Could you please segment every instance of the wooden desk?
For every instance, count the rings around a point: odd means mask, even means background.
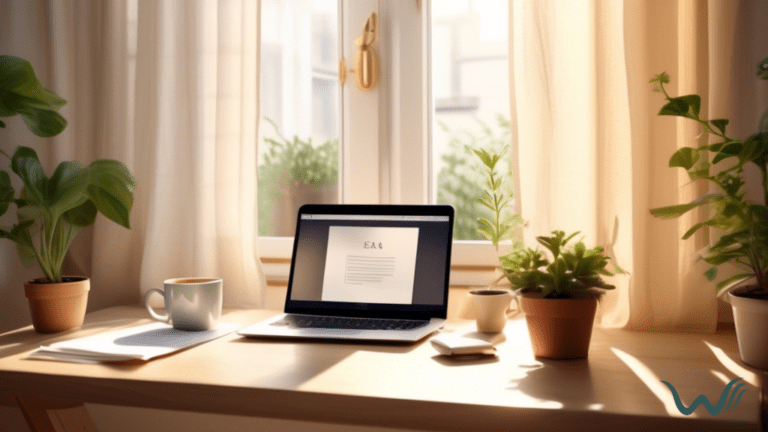
[[[30,351],[43,344],[146,322],[143,308],[121,306],[89,314],[82,329],[51,336],[37,334],[29,327],[0,335],[0,391],[6,394],[0,400],[19,400],[31,424],[40,408],[55,408],[84,402],[348,424],[449,431],[486,430],[662,430],[760,430],[760,375],[739,362],[735,335],[727,331],[709,335],[630,332],[595,328],[589,359],[565,361],[538,361],[532,356],[524,319],[512,319],[505,330],[506,340],[498,346],[498,358],[462,361],[440,357],[427,341],[408,346],[342,343],[267,341],[241,338],[235,334],[153,361],[124,364],[86,365],[24,359]],[[728,380],[742,376],[748,389],[735,409],[712,416],[702,406],[689,416],[679,414],[669,390],[660,381],[665,380],[675,385],[687,407],[701,393],[716,402]],[[272,315],[275,311],[232,311],[225,314],[224,321],[248,324]],[[472,322],[451,322],[445,331],[470,332]]]

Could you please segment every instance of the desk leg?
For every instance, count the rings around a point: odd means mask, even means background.
[[[16,398],[17,403],[32,432],[98,432],[83,403],[71,402],[24,396]]]

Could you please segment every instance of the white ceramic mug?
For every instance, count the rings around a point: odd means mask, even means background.
[[[487,333],[498,333],[502,331],[506,324],[511,301],[515,298],[513,294],[507,290],[491,289],[483,289],[470,291],[473,300],[476,316],[477,328],[478,332]]]
[[[200,331],[215,329],[219,324],[222,308],[223,292],[222,279],[214,278],[194,277],[196,278],[179,278],[169,279],[164,282],[164,291],[157,289],[152,289],[146,292],[143,298],[144,304],[153,319],[171,324],[173,328],[181,330]],[[166,313],[162,315],[155,312],[150,306],[149,299],[154,292],[163,295]]]

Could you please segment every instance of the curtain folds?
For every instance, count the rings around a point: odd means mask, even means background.
[[[711,116],[726,117],[730,88],[738,84],[730,77],[732,51],[739,40],[734,40],[735,16],[749,2],[721,1],[647,1],[643,0],[562,2],[556,0],[512,1],[510,9],[510,80],[513,114],[516,118],[515,153],[519,162],[520,206],[524,218],[529,221],[528,245],[532,237],[556,229],[571,231],[580,230],[589,244],[612,245],[617,263],[630,274],[613,277],[618,289],[607,294],[601,305],[601,324],[647,330],[713,331],[717,322],[717,303],[713,286],[704,279],[705,264],[695,262],[694,253],[707,245],[709,240],[705,231],[686,241],[680,240],[684,232],[706,214],[691,214],[676,220],[656,220],[649,215],[649,208],[688,202],[706,192],[708,184],[690,183],[684,171],[667,168],[669,157],[679,148],[706,139],[694,125],[656,114],[664,102],[647,81],[665,70],[673,79],[668,88],[673,95],[699,93]]]
[[[109,2],[50,2],[54,91],[68,99],[68,127],[52,148],[57,154],[53,159],[75,158],[85,162],[98,158],[116,158],[126,163],[138,179],[130,231],[104,220],[98,219],[91,237],[82,239],[77,243],[79,260],[69,264],[93,274],[92,308],[137,302],[144,291],[161,286],[166,278],[190,276],[214,276],[224,278],[224,307],[251,307],[263,304],[265,282],[256,250],[256,187],[258,106],[259,2],[249,1],[199,1],[113,0]]]

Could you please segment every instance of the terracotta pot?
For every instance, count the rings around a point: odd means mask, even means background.
[[[743,362],[751,366],[768,371],[768,298],[752,298],[744,296],[748,287],[756,285],[755,277],[736,286],[728,292],[728,298],[733,310],[734,320],[740,355]]]
[[[46,283],[47,279],[36,279],[25,283],[25,294],[28,299],[33,325],[36,331],[40,333],[54,333],[80,327],[83,323],[86,310],[88,294],[90,287],[90,280],[86,277],[64,277],[62,283]]]
[[[521,309],[525,314],[534,354],[537,357],[557,359],[578,358],[587,357],[588,353],[597,302],[595,298],[567,299],[546,299],[523,295],[520,299]]]

